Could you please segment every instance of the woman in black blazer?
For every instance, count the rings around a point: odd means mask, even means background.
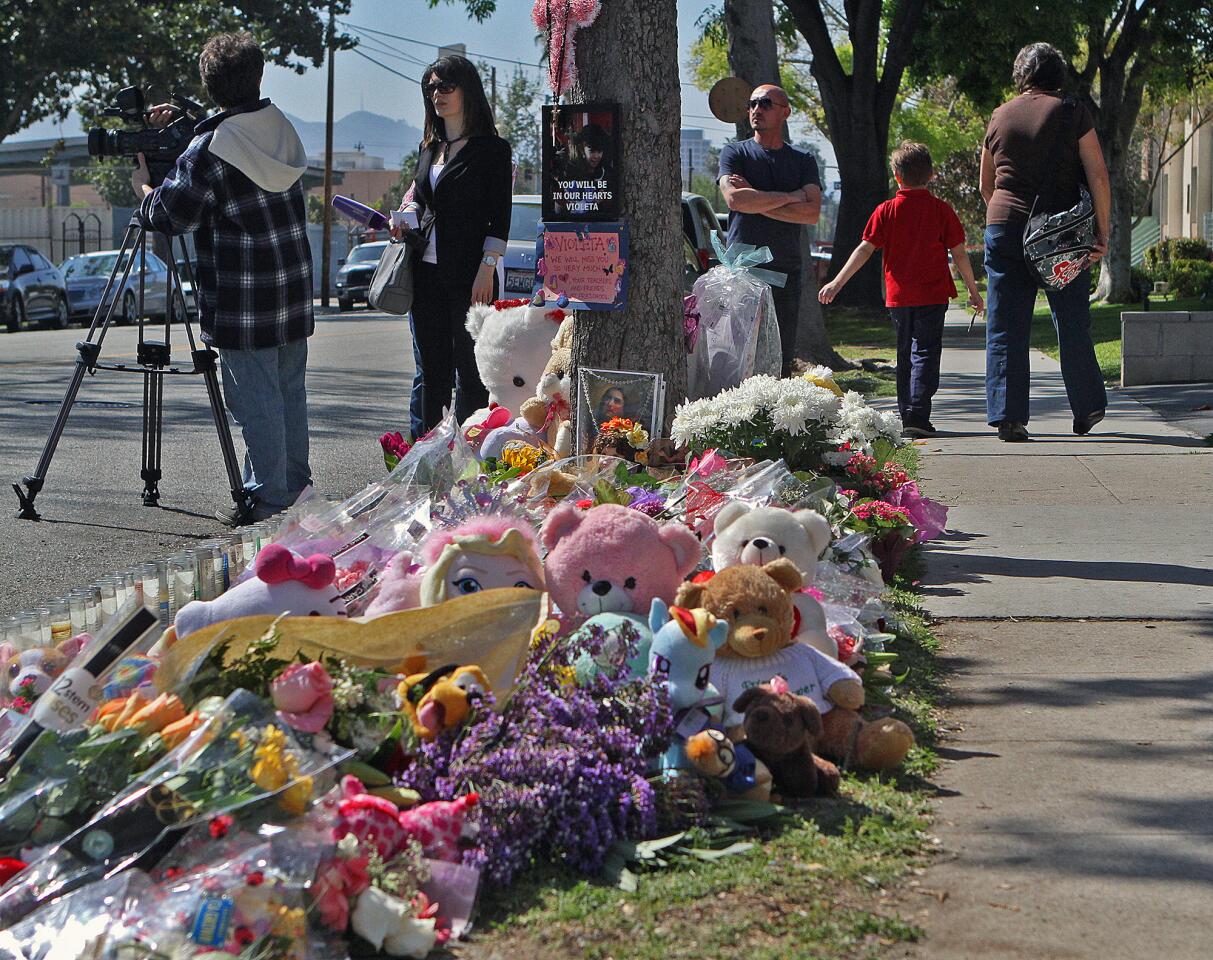
[[[421,361],[421,388],[424,429],[432,429],[440,420],[455,388],[455,411],[460,423],[489,402],[476,366],[472,340],[464,325],[470,304],[491,302],[497,295],[496,261],[505,254],[511,215],[513,170],[510,144],[498,136],[478,70],[465,57],[448,56],[435,61],[424,72],[422,82],[425,111],[425,127],[414,180],[412,201],[401,209],[415,211],[427,245],[414,274],[413,330]]]

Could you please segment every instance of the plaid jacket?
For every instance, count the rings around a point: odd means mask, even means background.
[[[264,191],[238,169],[208,152],[208,146],[223,115],[202,121],[194,138],[164,181],[141,203],[139,215],[145,226],[169,235],[195,233],[199,319],[203,341],[219,349],[255,349],[279,346],[311,335],[314,329],[310,246],[307,239],[305,196],[301,179],[284,192]]]

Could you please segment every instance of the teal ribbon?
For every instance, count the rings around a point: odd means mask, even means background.
[[[772,286],[785,287],[787,274],[761,268],[760,264],[771,262],[774,258],[767,246],[757,247],[751,244],[734,242],[726,250],[721,242],[717,233],[713,233],[710,238],[722,266],[734,271],[746,272],[754,277]]]

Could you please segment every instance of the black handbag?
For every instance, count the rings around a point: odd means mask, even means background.
[[[1048,289],[1062,290],[1090,265],[1090,255],[1095,247],[1095,216],[1092,197],[1086,186],[1079,183],[1079,201],[1072,208],[1052,213],[1047,207],[1038,213],[1037,208],[1047,206],[1041,202],[1044,194],[1037,194],[1023,234],[1023,253],[1030,273]],[[1066,115],[1077,107],[1076,101],[1066,97],[1060,111],[1059,127],[1054,138],[1053,148],[1048,155],[1053,162],[1045,170],[1056,169],[1056,148],[1062,133],[1069,128]],[[1047,194],[1051,198],[1056,191],[1052,188]]]

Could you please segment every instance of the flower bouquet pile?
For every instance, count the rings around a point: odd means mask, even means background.
[[[783,460],[791,470],[822,472],[837,461],[837,450],[841,444],[868,445],[882,438],[897,444],[901,426],[894,416],[871,409],[859,394],[849,392],[840,397],[828,388],[802,378],[780,379],[768,376],[754,376],[712,398],[688,402],[678,406],[672,429],[674,440],[698,454],[712,448],[759,460]]]
[[[849,524],[856,530],[869,536],[869,548],[877,561],[882,577],[886,583],[891,582],[904,557],[915,541],[916,530],[905,510],[880,500],[863,500],[854,504],[851,509],[852,518]]]

